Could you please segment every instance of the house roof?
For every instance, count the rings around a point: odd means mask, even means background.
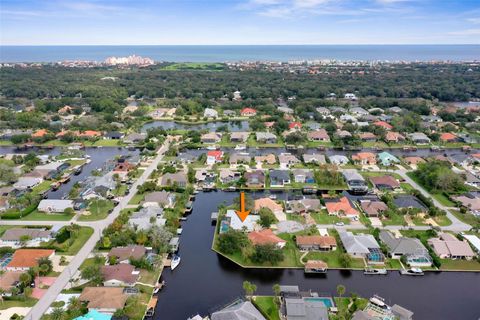
[[[400,184],[396,179],[389,175],[382,175],[384,176],[380,176],[370,177],[370,181],[376,186],[388,186],[394,189],[400,187]]]
[[[145,195],[144,203],[145,202],[156,202],[162,204],[167,204],[169,200],[169,198],[173,198],[173,194],[164,190],[162,191],[151,192]]]
[[[37,266],[38,260],[42,258],[49,257],[56,252],[55,250],[43,249],[19,249],[14,252],[11,262],[7,266],[7,268],[29,268]]]
[[[467,241],[461,241],[451,234],[447,233],[441,233],[438,238],[432,238],[427,241],[432,246],[434,251],[439,255],[464,256],[472,257],[475,255],[473,251]]]
[[[258,162],[265,162],[268,164],[275,164],[276,162],[276,158],[274,154],[267,154],[265,155],[255,156],[255,161]]]
[[[0,275],[0,288],[7,291],[8,290],[15,285],[15,283],[19,281],[20,277],[20,275],[24,273],[25,272],[19,271],[7,271]]]
[[[428,209],[426,207],[419,199],[412,195],[403,195],[395,197],[394,202],[395,205],[400,208],[415,208],[423,210],[424,210]]]
[[[388,131],[385,136],[385,140],[389,141],[404,140],[405,140],[405,137],[401,134],[397,132],[392,131]]]
[[[347,197],[342,197],[342,198],[331,201],[326,202],[325,205],[329,213],[337,213],[341,211],[342,212],[346,215],[359,215],[358,211],[354,208],[352,206],[350,202]]]
[[[219,311],[212,313],[211,320],[266,320],[264,316],[257,310],[251,302],[247,301],[240,301],[229,306]]]
[[[247,108],[243,108],[241,111],[241,114],[256,114],[257,112],[256,110],[252,108],[246,107]]]
[[[345,231],[339,231],[339,235],[345,249],[348,253],[355,254],[355,253],[360,254],[367,254],[371,251],[367,250],[370,248],[379,248],[380,246],[372,235],[368,234],[360,234],[354,235],[353,233]]]
[[[255,245],[274,244],[286,243],[286,241],[282,239],[275,235],[271,229],[264,229],[260,231],[253,231],[248,234],[248,237],[251,242]]]
[[[140,274],[134,274],[135,267],[129,264],[121,263],[123,264],[109,265],[105,265],[101,267],[101,271],[102,275],[104,281],[117,280],[127,284],[132,284],[136,282]]]
[[[377,121],[373,123],[373,125],[385,128],[385,129],[389,130],[393,129],[393,126],[388,123],[384,121]]]
[[[117,287],[87,287],[83,289],[83,290],[79,298],[80,301],[84,301],[88,302],[87,307],[90,309],[122,309],[127,301],[127,295],[123,293],[123,288]]]
[[[302,126],[303,125],[299,122],[291,122],[289,123],[289,127],[290,129],[297,128],[301,128]]]
[[[406,255],[415,254],[427,254],[428,252],[419,239],[414,238],[402,237],[396,238],[391,232],[383,230],[379,235],[380,240],[388,247],[390,252],[400,254]]]
[[[375,159],[375,154],[374,154],[370,152],[359,152],[359,153],[352,155],[352,159],[355,160],[372,159],[372,158]]]
[[[307,133],[307,137],[310,139],[329,139],[329,136],[326,130],[324,129],[317,129],[319,130],[312,131]]]
[[[422,158],[417,156],[409,156],[411,157],[406,157],[405,156],[404,161],[409,164],[414,164],[423,163],[426,161]]]
[[[449,132],[445,133],[442,133],[439,138],[442,141],[450,141],[458,139],[456,138],[458,137],[454,134]]]
[[[361,208],[369,215],[377,215],[382,211],[384,211],[388,209],[388,207],[384,202],[380,201],[362,200],[364,201],[360,201]]]
[[[270,170],[269,174],[270,176],[271,181],[274,180],[282,180],[286,181],[290,180],[290,172],[287,170]]]
[[[279,204],[277,203],[273,200],[267,197],[263,198],[257,199],[254,201],[254,209],[255,211],[259,211],[262,208],[267,208],[271,210],[273,212],[279,211],[283,211],[283,207]]]
[[[313,154],[303,154],[303,160],[307,163],[312,162],[316,162],[320,164],[325,164],[326,162],[325,155],[316,153],[311,153]]]
[[[207,157],[212,157],[219,161],[221,160],[223,155],[223,151],[219,150],[211,150],[207,152]]]
[[[327,247],[336,246],[337,244],[335,237],[331,236],[322,236],[318,235],[306,236],[300,236],[300,235],[296,237],[296,241],[297,245],[317,245],[323,247]]]
[[[146,248],[143,246],[133,245],[129,245],[131,246],[122,247],[118,247],[112,248],[108,254],[108,257],[114,256],[116,257],[121,261],[127,260],[131,258],[136,259],[136,260],[142,258],[146,253]]]
[[[21,239],[23,237],[28,235],[29,239],[47,238],[50,236],[51,232],[47,230],[43,229],[23,228],[13,228],[5,231],[6,232],[2,235],[1,240],[8,241],[17,241]]]
[[[36,131],[30,135],[34,138],[38,137],[42,137],[48,134],[48,131],[45,129],[40,129]]]

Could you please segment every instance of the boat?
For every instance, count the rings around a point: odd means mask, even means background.
[[[269,198],[273,200],[276,200],[277,198],[277,196],[273,194],[269,195]]]
[[[180,217],[179,220],[182,221],[187,221],[187,217]]]
[[[225,189],[224,190],[224,191],[231,192],[235,192],[237,190],[235,186],[231,186]]]
[[[235,150],[246,150],[246,146],[244,145],[236,145],[234,149]]]
[[[61,183],[59,182],[55,182],[51,185],[51,189],[55,191],[59,189],[61,185]]]
[[[177,235],[181,235],[183,231],[183,229],[182,228],[178,228],[177,231]]]
[[[423,276],[424,274],[423,270],[419,268],[415,268],[413,267],[409,269],[404,269],[400,270],[400,274],[404,275],[419,276]]]
[[[210,150],[217,150],[217,146],[213,145],[209,146],[205,149]]]
[[[179,265],[181,260],[180,256],[177,255],[173,255],[171,262],[171,270],[173,270]]]
[[[156,284],[154,289],[153,294],[157,294],[165,285],[165,281],[164,280],[161,282]]]
[[[74,172],[74,175],[79,175],[82,171],[83,167],[82,169],[82,166],[80,166],[76,168]]]
[[[385,275],[387,274],[387,270],[384,268],[377,269],[375,268],[368,267],[364,269],[364,274],[367,275]]]

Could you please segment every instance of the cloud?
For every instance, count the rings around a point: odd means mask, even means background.
[[[480,18],[468,18],[467,21],[473,24],[480,24]]]
[[[480,35],[480,29],[465,29],[467,30],[453,31],[448,33],[449,35],[464,36]]]

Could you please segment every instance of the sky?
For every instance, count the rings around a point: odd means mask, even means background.
[[[296,44],[480,44],[480,0],[272,0],[131,0],[0,0],[0,45],[189,45]]]

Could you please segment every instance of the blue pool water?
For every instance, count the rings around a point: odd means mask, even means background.
[[[334,306],[333,300],[331,298],[325,297],[312,297],[310,298],[304,298],[304,300],[309,301],[319,301],[323,302],[324,305],[328,308],[330,308]]]

